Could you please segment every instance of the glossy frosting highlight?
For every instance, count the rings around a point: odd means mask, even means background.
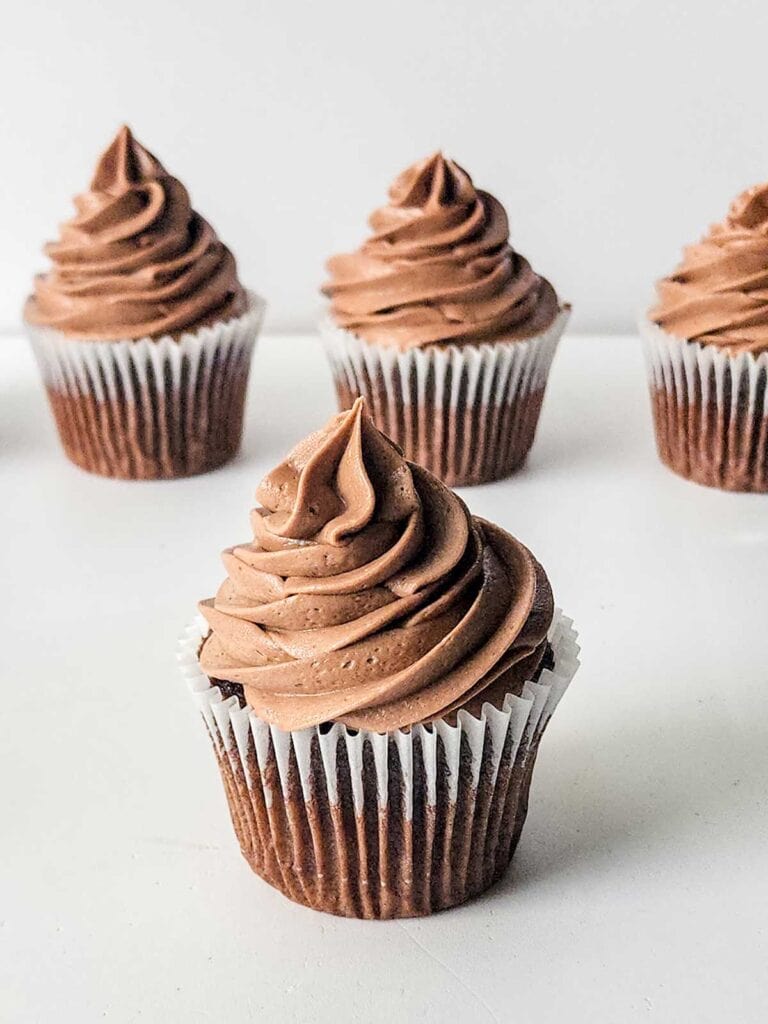
[[[178,333],[237,316],[246,310],[246,295],[238,280],[234,258],[205,220],[192,209],[186,188],[165,170],[158,160],[135,140],[129,128],[124,126],[100,159],[89,190],[75,199],[76,216],[61,226],[59,240],[48,244],[45,250],[53,263],[49,273],[36,277],[34,292],[25,306],[25,317],[30,323],[49,327],[84,340],[119,340]]]
[[[261,483],[252,517],[253,541],[223,552],[227,578],[215,597],[200,604],[211,630],[200,652],[201,667],[211,678],[242,684],[247,702],[264,719],[288,731],[335,720],[352,727],[388,731],[449,714],[460,707],[478,708],[484,700],[500,701],[536,674],[544,655],[553,611],[551,590],[543,570],[526,548],[500,528],[470,515],[461,499],[426,471],[404,459],[399,449],[376,429],[360,399],[353,408],[332,419],[324,429],[308,437]]]
[[[667,332],[681,339],[719,346],[734,352],[768,350],[768,183],[750,188],[734,201],[725,219],[712,227],[701,241],[686,248],[681,263],[672,274],[657,284],[658,301],[649,313],[650,318]]]
[[[331,300],[331,314],[338,325],[371,342],[403,349],[437,343],[467,343],[499,338],[522,339],[542,333],[555,319],[560,305],[551,284],[533,271],[528,262],[510,246],[508,221],[503,206],[491,195],[475,188],[467,172],[438,152],[407,169],[395,181],[389,192],[389,204],[373,213],[369,222],[374,233],[357,252],[333,257],[327,262],[330,278],[322,290]]]

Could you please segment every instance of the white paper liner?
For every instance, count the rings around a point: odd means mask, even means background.
[[[639,322],[647,369],[659,453],[662,460],[679,474],[704,484],[731,490],[768,491],[768,353],[741,352],[733,354],[716,346],[676,338],[643,316]]]
[[[197,655],[208,626],[200,616],[185,632],[179,645],[179,665],[206,723],[223,776],[234,824],[244,854],[254,869],[292,898],[316,908],[350,916],[389,917],[423,914],[458,903],[484,889],[504,872],[522,829],[532,768],[541,735],[577,668],[579,650],[571,620],[556,611],[549,634],[554,657],[553,669],[543,669],[538,681],[525,683],[521,697],[509,693],[500,709],[485,702],[479,718],[460,710],[454,726],[443,720],[384,735],[337,725],[286,732],[266,723],[234,696],[225,699],[200,668]]]
[[[265,302],[249,291],[247,311],[239,317],[174,336],[115,341],[77,340],[52,329],[25,324],[66,452],[79,465],[98,474],[131,478],[170,477],[203,471],[231,457],[239,444],[244,396],[252,351],[263,320]]]
[[[545,333],[529,339],[470,344],[417,347],[407,350],[368,343],[326,318],[321,323],[321,336],[332,368],[340,406],[345,409],[360,395],[365,397],[377,426],[400,445],[408,458],[425,466],[451,486],[483,482],[507,476],[523,461],[532,444],[546,382],[559,340],[571,312],[566,305]]]

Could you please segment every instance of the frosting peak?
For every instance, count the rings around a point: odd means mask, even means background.
[[[361,399],[300,444],[260,485],[257,496],[262,505],[252,511],[253,541],[223,552],[227,578],[214,598],[200,604],[211,630],[201,650],[200,663],[210,678],[243,685],[245,698],[261,717],[287,730],[335,720],[351,726],[389,731],[516,691],[540,666],[553,611],[551,592],[543,571],[525,547],[497,527],[470,516],[462,501],[429,473],[404,459],[399,449],[375,428]]]
[[[90,186],[91,192],[99,192],[119,194],[147,178],[155,178],[165,173],[163,167],[156,158],[135,139],[128,125],[123,125],[113,141],[100,158]]]
[[[685,248],[682,261],[670,276],[661,280],[657,286],[658,301],[649,313],[651,319],[674,336],[687,340],[719,346],[732,352],[768,350],[768,183],[750,188],[735,199],[723,221],[714,225],[700,242]]]
[[[47,274],[36,277],[34,293],[25,306],[26,320],[86,340],[118,340],[174,334],[242,314],[246,307],[246,295],[238,280],[233,256],[202,217],[193,211],[187,191],[133,135],[124,125],[98,162],[89,191],[75,198],[76,216],[61,226],[60,239],[45,246],[53,265]]]
[[[333,545],[341,545],[350,534],[359,532],[370,524],[375,512],[381,522],[398,522],[418,509],[418,498],[407,466],[396,450],[373,425],[365,409],[363,399],[358,399],[351,409],[297,446],[283,463],[268,475],[257,490],[257,498],[265,506],[274,510],[264,521],[265,529],[277,536],[297,540],[313,537]]]
[[[527,338],[543,332],[554,320],[560,307],[552,285],[533,271],[527,261],[508,244],[509,228],[505,210],[493,196],[475,188],[468,173],[438,151],[397,176],[389,191],[389,204],[372,213],[369,223],[374,233],[357,252],[329,259],[330,280],[322,289],[331,300],[331,313],[339,325],[372,342],[404,349],[420,345],[473,342],[498,338]]]
[[[754,186],[747,190],[735,199],[732,203],[725,222],[731,229],[742,228],[755,231],[764,235],[768,235],[768,184]]]
[[[413,208],[414,212],[419,208],[431,208],[450,205],[459,202],[474,201],[475,191],[469,174],[439,151],[408,168],[397,177],[390,188],[389,195],[391,207],[406,208]],[[388,208],[380,212],[386,215]],[[373,219],[378,216],[374,212]]]

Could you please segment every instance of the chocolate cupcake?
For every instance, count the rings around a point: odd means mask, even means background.
[[[732,491],[768,491],[768,184],[751,188],[734,201],[724,221],[714,225],[699,243],[686,247],[682,261],[673,274],[659,282],[657,302],[641,322],[646,357],[658,451],[663,462],[680,475],[699,483]]]
[[[186,189],[123,127],[100,159],[89,190],[75,199],[76,216],[62,226],[59,240],[45,247],[53,267],[38,278],[23,313],[65,452],[80,467],[101,475],[131,479],[169,478],[201,473],[221,465],[236,454],[241,440],[244,403],[252,350],[263,315],[263,301],[240,285],[233,256],[206,221],[192,209]]]
[[[569,312],[550,285],[509,245],[507,213],[493,196],[475,188],[467,172],[438,152],[408,169],[391,186],[388,205],[371,215],[372,236],[355,253],[333,257],[328,263],[330,278],[322,290],[330,298],[330,310],[321,331],[333,371],[340,408],[348,408],[358,395],[366,398],[377,426],[402,447],[407,458],[420,463],[449,485],[477,484],[506,477],[522,464],[533,442],[550,366]]]
[[[203,616],[182,639],[180,661],[207,723],[243,856],[261,877],[297,902],[336,914],[372,919],[423,915],[458,904],[483,891],[502,875],[517,844],[526,814],[532,771],[544,728],[578,665],[572,623],[555,610],[548,578],[531,553],[503,529],[470,515],[462,501],[426,470],[405,460],[398,448],[376,429],[360,399],[303,442],[261,483],[251,521],[254,540],[223,552],[227,577],[215,597],[199,606]]]

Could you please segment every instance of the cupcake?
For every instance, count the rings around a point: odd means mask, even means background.
[[[192,209],[186,189],[123,127],[100,159],[89,190],[75,199],[76,216],[61,227],[59,240],[45,246],[52,265],[48,272],[37,277],[23,314],[65,452],[76,465],[97,474],[128,479],[175,478],[211,470],[232,458],[239,448],[250,359],[263,314],[263,301],[240,285],[233,256],[206,221]]]
[[[458,904],[483,891],[502,875],[517,844],[526,814],[531,776],[541,736],[578,663],[572,623],[555,610],[548,578],[529,550],[500,527],[470,515],[462,501],[426,470],[405,460],[400,450],[378,431],[361,400],[301,443],[260,485],[251,519],[253,540],[223,552],[227,577],[214,598],[201,603],[202,618],[182,638],[180,660],[210,732],[241,851],[253,870],[291,899],[317,909],[351,917],[387,918],[423,915]]]
[[[658,452],[663,462],[675,472],[698,483],[733,491],[768,492],[768,184],[748,190],[735,200],[723,222],[714,225],[700,242],[687,247],[677,269],[657,285],[657,301],[640,323],[645,348]]]
[[[389,190],[390,203],[370,216],[371,236],[356,253],[332,257],[328,262],[329,280],[322,289],[331,305],[321,330],[333,371],[340,409],[348,408],[359,395],[365,397],[376,425],[402,448],[407,458],[420,464],[451,486],[482,483],[506,477],[522,464],[532,444],[553,356],[570,311],[551,287],[509,244],[507,215],[492,195],[476,189],[466,171],[438,152],[401,173]]]

